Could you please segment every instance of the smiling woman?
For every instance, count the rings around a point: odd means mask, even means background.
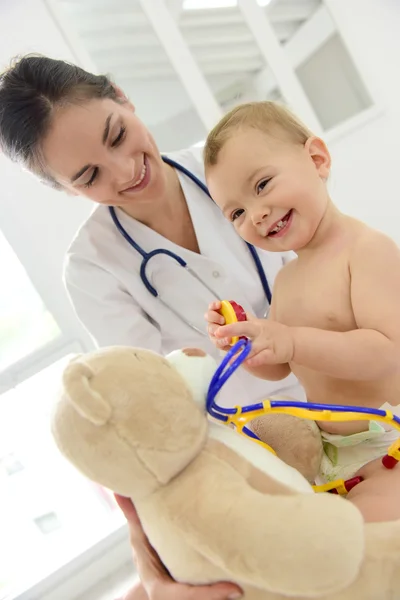
[[[70,246],[65,264],[65,282],[76,313],[99,346],[121,345],[143,347],[164,355],[183,347],[201,348],[220,362],[221,356],[208,337],[204,315],[210,302],[223,298],[234,299],[249,313],[262,316],[269,304],[260,274],[248,247],[205,192],[203,162],[200,150],[191,148],[167,155],[165,163],[151,134],[138,117],[134,106],[121,90],[106,77],[94,75],[72,65],[45,57],[27,56],[15,64],[0,77],[0,147],[6,155],[34,173],[43,181],[71,195],[84,196],[98,205],[79,230]],[[243,370],[234,375],[219,399],[225,406],[250,403],[280,392],[304,400],[304,395],[294,375],[277,382],[260,381]],[[215,586],[193,589],[173,583],[158,566],[155,572],[150,568],[160,594],[151,596],[151,600],[161,598],[186,599],[188,594],[202,600],[224,599],[237,588],[233,586]],[[134,251],[117,229],[110,214],[110,206],[129,236],[148,254],[154,256],[147,274],[158,295],[152,296],[143,284],[141,273],[142,256]],[[265,275],[271,288],[278,272],[290,256],[284,253],[259,251],[258,255],[261,274]],[[133,537],[144,580],[149,577],[149,561],[154,567],[154,557],[148,558],[143,534],[139,541]],[[154,250],[164,249],[179,256],[198,277],[191,277],[180,265]],[[143,598],[144,590],[136,590],[131,598]],[[199,186],[185,172],[195,176],[203,185]]]
[[[109,206],[119,206],[129,204],[132,200],[132,195],[144,189],[150,181],[150,169],[163,169],[158,156],[154,157],[156,148],[154,140],[136,115],[133,105],[125,98],[120,90],[116,88],[116,99],[104,98],[100,104],[97,99],[87,99],[84,104],[68,104],[57,107],[57,117],[53,121],[41,143],[41,153],[47,172],[71,194],[83,194],[101,204]],[[152,182],[153,187],[159,182],[156,177]],[[76,141],[80,137],[81,143],[77,146]],[[138,146],[143,150],[139,155]],[[64,145],[58,144],[61,138]],[[87,162],[89,156],[91,161]]]
[[[59,188],[60,184],[49,172],[44,166],[44,158],[41,151],[40,143],[47,134],[53,122],[52,116],[55,109],[69,103],[73,96],[76,103],[91,98],[110,98],[115,100],[117,96],[116,91],[106,77],[92,75],[62,61],[43,61],[42,57],[36,56],[29,56],[15,64],[13,68],[3,74],[0,81],[3,94],[8,87],[13,88],[13,102],[7,105],[7,112],[4,106],[0,113],[0,141],[3,152],[13,160],[21,163],[36,174],[47,183]],[[25,112],[23,127],[18,127],[22,110],[28,101],[31,109]],[[41,94],[35,93],[38,84],[45,93]],[[53,85],[50,77],[57,78],[58,86]]]

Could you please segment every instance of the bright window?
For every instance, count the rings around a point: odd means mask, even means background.
[[[17,591],[30,587],[89,548],[123,523],[123,517],[109,492],[91,483],[77,472],[59,453],[51,436],[50,427],[51,411],[56,398],[62,371],[70,356],[65,357],[0,397],[0,554],[1,558],[0,599],[8,595],[12,597]]]
[[[184,0],[183,4],[183,8],[188,10],[203,9],[223,8],[232,7],[237,5],[237,0]],[[272,0],[258,0],[258,4],[261,6],[267,6]]]
[[[80,350],[80,342],[63,336],[62,330],[35,289],[22,265],[4,237],[0,233],[0,275],[2,286],[0,297],[0,381],[2,385],[0,399],[0,599],[11,598],[45,578],[107,536],[125,521],[110,493],[90,482],[76,471],[59,453],[53,441],[50,429],[51,411],[56,400],[62,372],[72,353]],[[43,357],[47,351],[45,363]]]
[[[57,338],[61,332],[54,319],[32,285],[23,267],[4,236],[0,233],[0,279],[2,283],[2,291],[0,295],[0,372],[19,360],[39,349]]]
[[[324,130],[328,130],[361,113],[372,106],[373,102],[348,52],[339,35],[336,33],[329,38],[319,49],[305,60],[297,69],[297,75],[315,111]]]

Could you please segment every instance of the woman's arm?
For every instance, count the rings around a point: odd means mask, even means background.
[[[238,587],[230,583],[220,583],[208,586],[192,586],[175,582],[160,561],[158,556],[150,544],[142,528],[135,509],[130,499],[115,495],[118,504],[127,520],[130,534],[130,539],[135,562],[140,576],[141,584],[137,584],[120,600],[234,600],[242,597],[242,593]]]
[[[116,600],[149,600],[149,597],[140,581],[135,586],[130,589],[124,596]]]
[[[99,347],[116,345],[137,346],[161,353],[161,333],[148,319],[131,295],[121,288],[117,279],[105,270],[93,263],[85,264],[83,259],[75,258],[74,263],[69,262],[65,271],[65,283],[70,300],[79,319]],[[90,270],[89,282],[86,276],[80,273],[86,273]],[[82,260],[82,266],[77,262]]]

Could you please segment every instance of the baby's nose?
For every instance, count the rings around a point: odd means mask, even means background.
[[[263,209],[254,212],[252,216],[252,220],[254,225],[259,225],[263,224],[270,214],[270,210],[269,209],[264,207]]]

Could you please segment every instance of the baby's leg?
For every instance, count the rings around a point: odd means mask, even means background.
[[[394,521],[400,519],[400,463],[391,470],[385,468],[382,464],[382,459],[376,459],[363,467],[357,472],[356,476],[362,476],[364,480],[353,488],[346,497],[353,503],[358,507],[366,522]]]

